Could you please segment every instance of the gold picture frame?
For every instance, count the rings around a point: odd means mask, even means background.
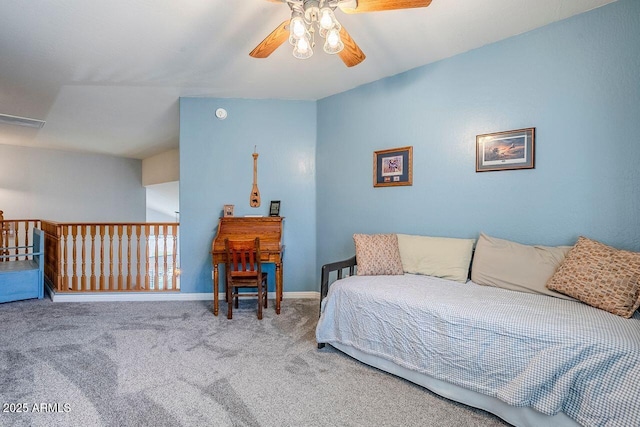
[[[413,156],[413,146],[403,147],[374,151],[373,162],[373,187],[411,186],[413,179],[413,170],[412,166]]]

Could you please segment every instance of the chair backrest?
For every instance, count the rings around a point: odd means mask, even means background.
[[[229,239],[225,239],[226,262],[226,268],[228,273],[237,272],[255,272],[259,274],[261,273],[260,251],[260,242],[259,238],[256,238],[252,241],[242,240],[244,241],[230,241]]]

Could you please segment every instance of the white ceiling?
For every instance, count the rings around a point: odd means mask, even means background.
[[[348,69],[337,56],[329,56],[318,49],[310,59],[303,61],[292,58],[290,45],[284,44],[267,59],[253,59],[248,54],[264,37],[289,16],[287,5],[261,0],[0,0],[0,113],[46,120],[46,125],[40,130],[0,124],[0,144],[20,145],[102,153],[135,158],[144,158],[178,146],[178,97],[185,96],[297,99],[315,100],[515,35],[609,3],[614,0],[434,0],[428,8],[346,15],[338,10],[335,15],[368,57],[364,62]]]

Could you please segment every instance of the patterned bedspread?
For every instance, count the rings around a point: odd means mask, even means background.
[[[583,426],[640,426],[640,315],[637,311],[631,319],[625,319],[577,302],[477,285],[471,282],[464,284],[431,277],[406,274],[402,276],[353,276],[334,282],[322,306],[322,312],[316,332],[317,341],[323,343],[340,343],[391,361],[401,366],[499,399],[513,406],[529,406],[547,415],[553,415],[561,411]]]

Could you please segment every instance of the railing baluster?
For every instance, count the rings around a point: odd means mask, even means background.
[[[82,244],[81,247],[82,250],[81,255],[81,269],[80,274],[81,288],[82,292],[87,290],[86,281],[86,226],[80,226],[80,235]]]
[[[140,225],[136,225],[136,234],[137,262],[137,269],[136,286],[136,290],[140,290],[141,286],[141,263],[140,265],[141,259],[141,239],[140,239],[142,228]]]
[[[159,243],[158,239],[159,235],[159,226],[155,224],[154,228],[155,246],[155,251],[154,255],[155,259],[155,270],[154,283],[155,289],[156,291],[160,290],[159,275]]]
[[[167,234],[168,226],[165,225],[161,227],[163,231],[162,233],[163,239],[163,280],[164,290],[170,289],[169,281],[169,277],[167,267]]]
[[[16,221],[14,221],[13,224],[14,244],[13,246],[16,247],[20,246],[19,241],[19,236],[18,229],[19,223]],[[17,248],[13,250],[15,255],[17,255],[21,252]]]
[[[63,261],[62,275],[61,284],[61,290],[67,291],[70,287],[69,277],[68,270],[68,249],[67,245],[68,240],[67,235],[68,237],[68,226],[61,226],[62,231],[62,235]]]
[[[91,242],[91,273],[90,286],[92,291],[96,291],[97,287],[95,269],[95,248],[96,226],[91,224],[90,228]]]
[[[131,246],[132,226],[127,224],[126,228],[127,238],[127,272],[126,289],[130,291],[132,287],[132,283],[131,260]]]
[[[113,241],[115,228],[112,224],[109,228],[109,260],[110,266],[109,283],[108,290],[115,290],[115,286],[114,281],[115,277],[114,272]]]
[[[120,224],[118,227],[117,225],[118,241],[118,279],[117,284],[118,282],[118,290],[123,290],[123,263],[122,246],[123,228]]]
[[[73,225],[71,228],[72,240],[72,288],[74,291],[78,291],[77,263],[77,226]]]
[[[6,224],[2,216],[2,211],[0,211],[0,247],[2,248],[10,246],[5,242],[6,235],[5,234],[5,224]],[[4,249],[0,249],[0,255],[8,255],[6,254]],[[6,258],[0,258],[0,262],[4,262]]]
[[[172,263],[172,282],[174,290],[178,290],[178,284],[177,251],[177,243],[178,229],[178,225],[171,225],[173,240]]]
[[[149,261],[150,255],[150,226],[145,224],[145,242],[146,240],[145,263],[146,266],[145,271],[145,290],[150,291],[150,271],[151,265]]]
[[[100,243],[100,271],[99,290],[104,291],[105,289],[105,277],[104,254],[104,243],[105,231],[106,227],[103,225],[99,225]]]
[[[24,221],[25,226],[24,235],[24,246],[29,246],[29,227],[30,221],[26,221],[25,223]],[[28,259],[28,256],[25,255],[24,260]],[[18,230],[16,230],[16,233],[18,233]]]

